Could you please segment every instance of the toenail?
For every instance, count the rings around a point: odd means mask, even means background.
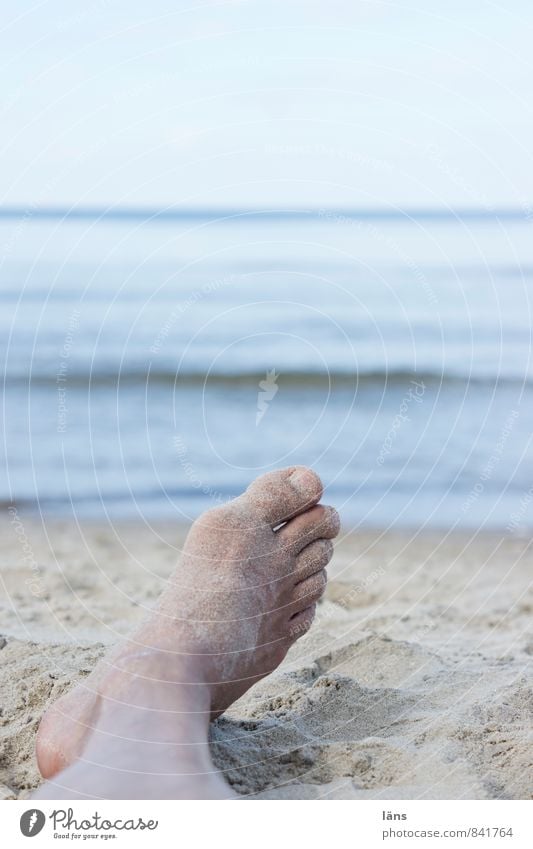
[[[290,476],[291,483],[300,494],[309,496],[313,491],[317,489],[317,482],[318,484],[317,476],[311,471],[307,469],[299,469]]]

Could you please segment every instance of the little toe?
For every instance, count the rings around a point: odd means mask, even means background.
[[[321,538],[332,539],[338,535],[340,528],[340,518],[335,508],[329,506],[317,505],[288,522],[277,532],[279,539],[289,552],[297,554],[314,541]]]
[[[296,565],[293,574],[295,585],[303,581],[326,568],[332,558],[334,549],[333,542],[329,539],[319,539],[311,543],[302,550],[298,555],[296,559]]]
[[[293,641],[304,635],[310,629],[316,614],[316,604],[313,604],[308,607],[293,615],[288,622],[288,633],[291,640]]]
[[[287,469],[271,472],[261,476],[255,480],[241,497],[242,501],[254,516],[274,527],[279,524],[307,510],[318,502],[322,496],[323,488],[319,477],[313,471],[302,466],[294,466]]]
[[[325,569],[324,569],[299,582],[294,588],[292,604],[290,606],[290,614],[292,616],[304,609],[319,601],[325,591],[327,583],[327,575]]]

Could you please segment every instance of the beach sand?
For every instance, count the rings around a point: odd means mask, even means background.
[[[533,648],[531,625],[532,599],[528,592],[532,568],[532,540],[494,536],[364,532],[344,535],[337,546],[325,599],[320,605],[315,626],[296,644],[281,669],[255,687],[212,727],[213,758],[238,793],[256,798],[451,799],[530,798],[532,789],[532,750],[530,736],[533,700],[530,671]],[[88,674],[106,648],[131,628],[161,591],[178,555],[186,528],[128,523],[103,525],[31,520],[14,514],[0,523],[1,592],[0,605],[0,798],[27,797],[40,781],[34,755],[35,734],[44,709],[74,683]]]

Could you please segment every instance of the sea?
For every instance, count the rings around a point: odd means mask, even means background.
[[[36,204],[17,209],[0,209],[0,346],[3,367],[1,508],[62,517],[187,521],[240,493],[259,473],[300,463],[314,467],[325,483],[325,501],[338,507],[346,528],[470,529],[525,534],[533,531],[533,377],[532,354],[533,216],[530,210],[362,210],[308,209],[228,210],[42,208]]]

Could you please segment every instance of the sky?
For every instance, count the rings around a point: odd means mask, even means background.
[[[4,13],[0,34],[1,96],[0,205],[36,208],[49,206],[264,207],[523,207],[533,204],[533,89],[532,80],[533,6],[529,0],[499,2],[423,0],[384,2],[352,0],[273,0],[213,3],[173,0],[97,0],[74,4],[66,0],[19,1]]]

